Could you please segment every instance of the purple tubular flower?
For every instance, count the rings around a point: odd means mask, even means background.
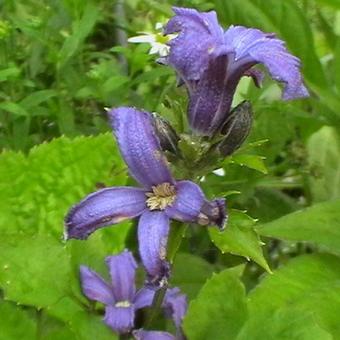
[[[122,334],[130,332],[134,327],[135,311],[151,305],[154,297],[155,291],[146,287],[136,291],[135,282],[135,273],[137,265],[131,252],[126,250],[117,255],[107,257],[106,262],[111,278],[111,283],[107,283],[103,278],[86,266],[80,266],[80,272],[81,284],[84,295],[91,300],[97,301],[105,304],[105,311],[104,322],[115,331]],[[173,319],[179,335],[181,334],[180,326],[187,309],[186,296],[180,292],[178,288],[167,289],[162,306],[165,312],[166,316]]]
[[[142,329],[140,329],[133,332],[134,338],[137,340],[176,340],[175,336],[167,332],[159,331],[146,331]]]
[[[126,107],[111,110],[109,116],[123,157],[128,166],[130,173],[144,188],[124,187],[116,187],[103,189],[89,195],[71,209],[65,220],[65,238],[85,239],[92,233],[99,228],[117,223],[123,220],[140,216],[138,228],[139,249],[142,260],[148,274],[149,283],[158,287],[165,283],[169,275],[169,265],[166,260],[166,249],[170,219],[206,225],[216,225],[223,228],[226,217],[223,199],[219,199],[219,209],[206,209],[207,204],[215,207],[217,203],[207,201],[200,187],[191,181],[176,181],[172,176],[165,157],[161,152],[160,143],[153,126],[152,117],[149,113]]]
[[[104,321],[110,328],[119,333],[128,333],[134,327],[134,318],[136,310],[151,305],[154,294],[154,291],[146,288],[143,288],[136,292],[135,283],[135,272],[137,265],[132,255],[129,251],[126,250],[116,256],[110,256],[106,258],[106,263],[109,269],[112,282],[109,284],[95,272],[85,266],[80,266],[80,273],[82,289],[85,296],[92,300],[100,302],[106,305]]]
[[[211,136],[216,133],[225,121],[229,112],[237,85],[242,76],[251,76],[254,80],[256,85],[260,86],[263,76],[259,71],[251,68],[257,64],[264,64],[274,80],[284,83],[283,98],[286,100],[308,96],[308,92],[303,83],[300,71],[300,60],[288,52],[283,41],[277,38],[272,34],[265,33],[259,30],[240,26],[231,26],[225,33],[218,23],[215,12],[201,13],[193,9],[174,7],[174,11],[176,15],[170,19],[165,29],[165,34],[179,33],[177,37],[169,42],[170,48],[169,55],[164,63],[173,66],[186,85],[190,95],[189,110],[189,123],[196,134],[207,136]]]

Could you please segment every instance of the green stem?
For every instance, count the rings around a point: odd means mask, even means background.
[[[162,305],[168,286],[167,284],[157,290],[154,296],[151,308],[151,311],[149,315],[148,319],[146,323],[146,328],[147,328],[151,327],[152,323],[152,322],[159,313],[161,309]]]

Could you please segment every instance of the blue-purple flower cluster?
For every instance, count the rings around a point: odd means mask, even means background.
[[[65,238],[85,239],[99,228],[118,223],[126,219],[139,218],[138,229],[139,253],[147,274],[146,286],[137,291],[134,284],[136,263],[130,252],[126,251],[119,255],[106,257],[112,281],[109,285],[97,274],[85,266],[81,267],[81,279],[84,293],[88,298],[106,304],[104,322],[118,333],[130,333],[134,328],[134,319],[136,310],[150,306],[156,289],[166,286],[170,273],[170,266],[167,260],[167,248],[170,220],[203,225],[215,225],[223,230],[226,220],[225,200],[221,198],[208,200],[199,186],[190,180],[182,179],[177,180],[172,176],[168,162],[162,150],[159,136],[155,129],[154,118],[150,113],[129,107],[121,107],[110,110],[108,114],[121,154],[129,169],[130,175],[141,185],[137,187],[114,187],[102,189],[89,195],[71,209],[65,220]],[[299,69],[300,61],[288,52],[283,42],[271,34],[264,33],[257,29],[251,29],[240,26],[233,26],[224,31],[218,23],[215,12],[201,13],[193,9],[181,8],[174,8],[175,15],[165,27],[165,34],[177,33],[177,37],[169,42],[170,52],[161,62],[174,68],[181,82],[186,86],[189,97],[188,119],[193,134],[210,138],[223,133],[227,128],[228,119],[234,115],[241,115],[241,110],[231,110],[231,103],[238,83],[242,76],[251,76],[258,86],[261,82],[263,74],[253,67],[257,64],[264,64],[275,80],[284,83],[283,99],[291,99],[307,96],[308,92],[303,84]],[[162,308],[173,317],[178,331],[186,309],[185,297],[176,288],[167,290]],[[151,332],[136,329],[133,333],[137,339],[171,339],[172,335],[162,332]],[[243,142],[245,135],[237,138],[238,131],[242,131],[242,123],[249,130],[249,115],[233,123],[233,138],[237,145]],[[227,156],[233,149],[224,143],[221,147]]]

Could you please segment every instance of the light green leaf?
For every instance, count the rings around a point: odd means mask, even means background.
[[[235,273],[226,270],[210,278],[203,287],[196,299],[191,302],[183,324],[184,330],[189,339],[194,340],[200,340],[211,339],[222,340],[234,339],[245,321],[247,317],[247,310],[245,290],[243,285]]]
[[[309,177],[309,181],[313,198],[314,201],[318,202],[336,198],[340,198],[340,140],[339,136],[334,128],[327,126],[325,126],[311,136],[307,144],[309,159],[308,158],[311,175]]]
[[[20,235],[5,237],[3,234],[0,241],[0,285],[4,292],[6,299],[13,300],[20,304],[34,305],[38,307],[46,307],[55,303],[70,291],[71,270],[69,258],[62,244],[51,237],[45,236],[37,236],[33,237]]]
[[[34,318],[30,313],[10,302],[0,301],[0,312],[1,326],[0,339],[7,340],[13,340],[17,339],[24,340],[31,340],[35,338],[36,332],[36,322]]]
[[[249,318],[237,339],[263,339],[261,335],[269,339],[333,339],[326,332],[330,333],[336,340],[340,335],[340,327],[337,318],[340,312],[340,297],[339,293],[340,285],[340,260],[336,256],[315,254],[311,255],[300,256],[292,260],[288,264],[264,279],[249,295]],[[283,336],[275,337],[280,329]],[[313,330],[309,332],[307,325]]]
[[[212,241],[223,253],[228,252],[237,255],[243,256],[250,260],[251,259],[257,263],[270,273],[270,269],[263,255],[261,247],[261,242],[257,234],[253,228],[255,221],[243,212],[235,210],[231,210],[229,213],[229,218],[226,230],[221,232],[214,228],[210,228],[209,231],[210,237]]]
[[[33,107],[37,106],[55,96],[58,94],[57,91],[53,90],[40,90],[42,91],[38,91],[34,92],[23,99],[20,103],[20,105],[26,109],[26,110]],[[31,112],[31,114],[33,117],[35,113]]]
[[[124,185],[126,180],[125,165],[118,154],[111,133],[94,137],[79,137],[73,140],[63,137],[38,146],[32,149],[27,157],[19,153],[7,152],[0,155],[0,198],[2,203],[0,207],[0,230],[5,233],[17,234],[19,230],[25,234],[50,233],[60,238],[63,232],[63,224],[64,216],[72,205],[76,203],[86,195],[98,189],[96,184],[101,183],[108,185]]]
[[[263,173],[267,175],[268,171],[264,163],[264,161],[265,157],[260,156],[256,155],[246,154],[236,154],[238,155],[233,155],[230,161],[231,163],[235,163],[258,171]]]
[[[326,250],[340,255],[340,215],[339,210],[340,204],[340,200],[329,201],[317,204],[303,210],[297,211],[282,217],[269,223],[257,226],[257,230],[260,235],[293,241],[307,241],[317,245]]]
[[[15,115],[18,116],[23,116],[25,117],[29,116],[29,113],[20,105],[13,102],[2,102],[4,103],[0,103],[0,109]]]
[[[190,254],[182,253],[177,253],[173,266],[173,272],[171,278],[171,284],[174,286],[179,286],[183,292],[187,295],[189,299],[195,298],[197,294],[201,287],[212,274],[214,269],[213,266],[201,258]],[[188,273],[188,268],[190,268],[190,276]]]

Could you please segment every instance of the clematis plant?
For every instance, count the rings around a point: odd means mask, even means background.
[[[126,250],[117,255],[107,257],[106,261],[109,271],[111,279],[111,284],[107,283],[103,278],[86,266],[81,266],[80,271],[81,284],[84,295],[91,300],[102,302],[105,306],[105,313],[104,322],[117,333],[123,334],[131,332],[134,327],[134,322],[136,310],[146,307],[151,306],[155,292],[154,290],[144,287],[136,291],[135,282],[135,273],[137,264],[131,252]],[[178,288],[167,289],[162,306],[165,312],[166,316],[171,317],[174,321],[178,334],[181,333],[180,329],[182,321],[187,309],[187,304],[185,295],[180,293]],[[142,339],[147,339],[153,332],[138,330],[135,335]],[[168,332],[165,334],[171,336]],[[166,333],[164,332],[155,332],[158,333]]]
[[[147,272],[149,285],[162,286],[166,283],[169,276],[169,265],[166,259],[166,251],[170,219],[183,222],[196,223],[203,225],[216,225],[222,229],[226,221],[225,201],[222,197],[208,202],[200,187],[192,181],[184,180],[175,180],[172,176],[165,157],[162,153],[159,140],[155,132],[151,114],[128,107],[122,107],[109,112],[112,125],[122,155],[129,169],[130,173],[143,187],[115,187],[102,189],[88,196],[72,208],[66,218],[65,238],[85,239],[98,228],[118,223],[129,218],[140,217],[138,227],[139,252]]]
[[[170,47],[169,55],[161,59],[163,64],[167,64],[175,68],[178,75],[187,88],[190,98],[188,112],[190,126],[195,134],[210,137],[221,130],[229,114],[233,97],[238,83],[242,76],[250,76],[255,80],[255,84],[260,85],[263,77],[263,73],[253,67],[258,64],[263,64],[268,70],[272,78],[284,84],[283,96],[285,100],[304,97],[309,94],[303,83],[300,71],[300,60],[288,52],[284,42],[271,33],[265,33],[257,29],[240,26],[231,26],[225,32],[218,22],[215,11],[201,13],[194,9],[174,7],[175,16],[171,18],[165,27],[164,34],[171,34],[178,33],[177,37],[167,42]]]

